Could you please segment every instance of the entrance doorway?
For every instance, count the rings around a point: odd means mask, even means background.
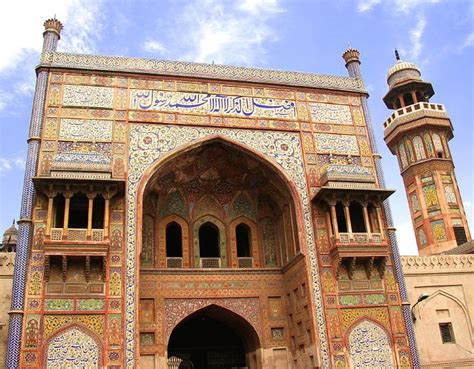
[[[254,365],[247,363],[249,359],[254,356],[255,340],[254,332],[244,332],[248,329],[253,330],[249,324],[232,312],[212,305],[193,314],[178,324],[171,334],[168,345],[168,369],[237,369],[250,368],[254,369]]]

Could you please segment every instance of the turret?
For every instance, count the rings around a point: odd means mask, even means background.
[[[454,170],[454,166],[448,143],[453,136],[453,128],[444,105],[429,102],[434,93],[431,83],[422,80],[420,69],[414,64],[400,60],[396,51],[397,62],[390,68],[387,77],[389,90],[383,99],[388,108],[396,111],[384,122],[384,139],[391,152],[397,156],[407,195],[413,225],[420,254],[425,255],[441,253],[470,240],[470,233]]]

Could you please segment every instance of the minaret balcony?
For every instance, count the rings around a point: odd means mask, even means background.
[[[423,102],[419,102],[396,110],[392,114],[383,124],[384,128],[384,136],[386,141],[390,135],[392,135],[397,128],[402,131],[405,131],[409,129],[415,128],[414,124],[419,120],[425,118],[430,118],[430,124],[441,126],[445,126],[452,129],[451,123],[445,108],[442,104]]]

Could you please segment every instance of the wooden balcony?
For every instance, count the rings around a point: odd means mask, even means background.
[[[330,247],[331,253],[340,258],[351,257],[368,257],[387,256],[389,251],[388,246],[388,242],[381,233],[339,233],[339,238],[332,237]]]
[[[105,236],[105,229],[92,229],[88,233],[88,229],[78,228],[51,228],[50,235],[45,237],[44,244],[45,253],[48,255],[103,255],[107,254],[109,243],[108,237]]]

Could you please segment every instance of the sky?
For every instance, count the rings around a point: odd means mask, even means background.
[[[347,72],[341,55],[349,45],[360,50],[364,80],[370,95],[369,106],[388,187],[398,191],[390,197],[401,254],[416,254],[417,250],[406,198],[397,162],[384,143],[382,124],[391,113],[381,100],[387,91],[386,74],[395,61],[394,48],[398,48],[402,60],[414,62],[421,68],[423,78],[432,83],[436,93],[430,101],[444,104],[453,123],[455,136],[450,142],[457,177],[470,226],[474,219],[474,186],[473,182],[474,154],[474,1],[466,0],[194,0],[37,0],[0,1],[0,29],[2,48],[0,55],[0,231],[8,228],[19,215],[27,146],[26,142],[35,83],[35,71],[42,45],[43,21],[55,15],[64,25],[57,51],[79,53],[128,56],[247,66],[345,76]]]

